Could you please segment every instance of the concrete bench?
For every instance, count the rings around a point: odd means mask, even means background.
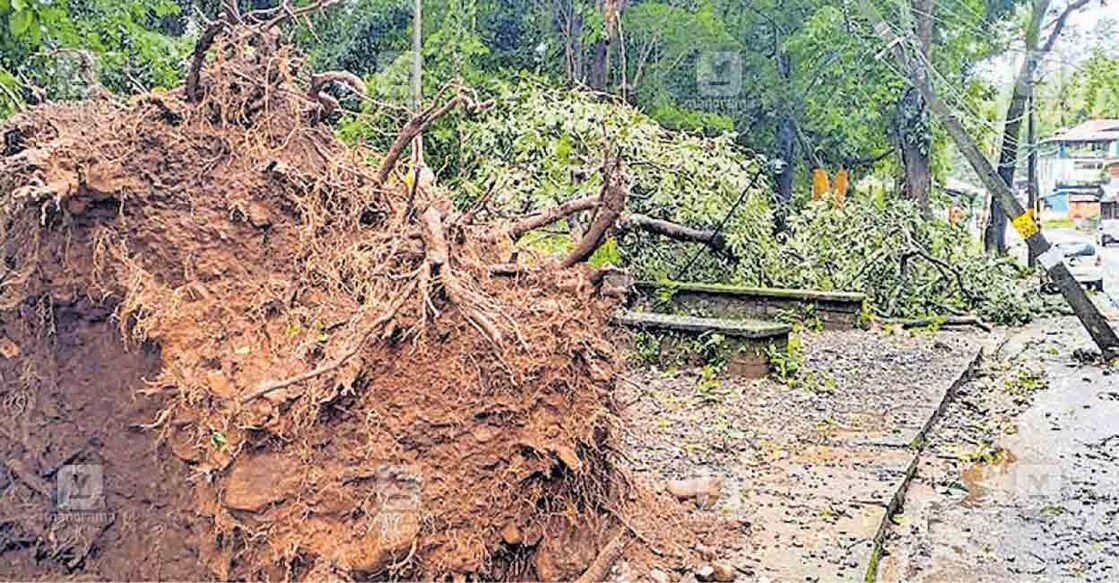
[[[665,302],[683,312],[721,318],[752,318],[775,319],[783,312],[794,314],[805,314],[810,308],[827,329],[848,329],[858,326],[866,295],[860,293],[774,288],[747,287],[716,284],[677,282],[657,282],[643,281],[635,283],[636,305],[649,310],[662,310]]]
[[[622,311],[614,316],[615,322],[630,328],[662,333],[659,338],[658,355],[663,365],[683,360],[688,364],[703,364],[702,355],[695,348],[694,340],[706,334],[720,334],[725,344],[718,349],[726,351],[726,373],[747,378],[762,378],[768,373],[768,361],[765,350],[771,346],[781,350],[786,348],[791,327],[785,324],[748,319],[710,318],[635,311]]]

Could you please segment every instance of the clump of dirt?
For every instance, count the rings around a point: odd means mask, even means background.
[[[165,572],[146,569],[168,559],[150,550],[164,543],[188,547],[215,577],[269,579],[469,576],[505,579],[570,579],[580,575],[623,526],[640,496],[611,462],[615,416],[609,401],[619,365],[607,331],[612,301],[596,293],[595,273],[584,265],[565,270],[549,264],[513,269],[514,277],[490,275],[489,265],[516,263],[508,244],[494,243],[493,226],[468,224],[422,167],[403,180],[388,156],[343,146],[321,122],[337,103],[326,92],[333,77],[309,77],[301,65],[268,26],[215,29],[210,60],[189,89],[145,95],[126,103],[103,101],[39,107],[8,122],[0,165],[4,266],[1,300],[5,391],[63,403],[111,401],[73,414],[97,440],[64,461],[65,441],[41,429],[58,415],[37,406],[23,410],[22,433],[3,436],[12,478],[0,490],[39,510],[52,503],[34,487],[62,461],[104,462],[109,506],[146,502],[148,511],[172,518],[147,539],[134,540],[131,566],[116,564],[127,549],[84,541],[52,549],[66,525],[4,516],[3,531],[21,533],[17,547],[35,555],[22,577],[92,566],[104,577],[198,578],[189,561]],[[90,364],[66,359],[64,313],[99,347],[109,339],[121,350],[89,350]],[[79,372],[85,383],[80,388],[57,386],[57,379]],[[147,451],[147,466],[129,463],[130,451]],[[94,535],[123,527],[118,522],[96,527]],[[672,553],[675,544],[664,539],[656,551]],[[140,488],[158,474],[163,487]],[[663,528],[638,537],[669,536]],[[144,407],[115,406],[133,398]]]

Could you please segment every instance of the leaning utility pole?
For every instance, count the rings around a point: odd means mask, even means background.
[[[1039,192],[1037,160],[1038,154],[1037,150],[1036,125],[1036,87],[1031,86],[1028,110],[1027,127],[1027,143],[1028,147],[1027,160],[1027,202],[1029,210],[1036,216],[1039,212],[1038,198]],[[1028,255],[1028,266],[1035,269],[1037,265],[1037,256],[1031,251]],[[1031,85],[1035,82],[1031,80]]]
[[[859,0],[860,7],[909,79],[922,95],[931,111],[938,119],[980,178],[984,185],[1001,204],[1003,211],[1025,240],[1031,254],[1035,255],[1106,358],[1119,357],[1119,338],[1064,264],[1062,252],[1052,246],[1041,233],[1032,212],[1026,212],[1011,190],[985,157],[952,110],[938,96],[932,86],[928,70],[929,65],[918,58],[911,58],[906,50],[904,42],[881,16],[869,0]]]

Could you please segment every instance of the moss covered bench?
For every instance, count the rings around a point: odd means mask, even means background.
[[[848,329],[858,326],[862,317],[865,295],[860,293],[794,289],[749,287],[702,283],[641,281],[636,283],[634,303],[641,309],[652,311],[684,312],[714,318],[754,318],[810,321],[828,329]]]
[[[766,351],[771,346],[778,350],[786,349],[791,326],[785,324],[749,319],[734,319],[701,317],[634,311],[621,311],[614,316],[615,322],[626,327],[651,333],[649,337],[655,342],[656,356],[663,365],[683,361],[689,364],[703,364],[702,360],[711,357],[710,350],[718,351],[718,359],[726,363],[726,373],[747,378],[760,378],[768,373],[768,361]]]

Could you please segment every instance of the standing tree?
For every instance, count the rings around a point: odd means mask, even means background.
[[[1021,131],[1026,107],[1032,96],[1038,65],[1054,46],[1070,15],[1075,11],[1088,4],[1090,0],[1073,0],[1057,16],[1051,31],[1044,44],[1040,44],[1041,31],[1050,7],[1050,0],[1033,0],[1030,15],[1025,32],[1025,54],[1014,84],[1012,95],[1006,111],[999,153],[998,174],[1010,189],[1014,190],[1014,177],[1017,165]],[[1006,231],[1007,221],[1003,206],[997,197],[993,197],[987,223],[984,230],[985,247],[989,253],[1007,254]]]
[[[904,191],[907,198],[917,202],[925,218],[931,217],[931,207],[929,197],[932,181],[931,164],[932,136],[924,100],[915,88],[910,87],[905,89],[897,105],[896,132],[897,146],[901,157],[904,174]],[[931,58],[935,0],[912,0],[916,35],[921,58],[929,62]]]

